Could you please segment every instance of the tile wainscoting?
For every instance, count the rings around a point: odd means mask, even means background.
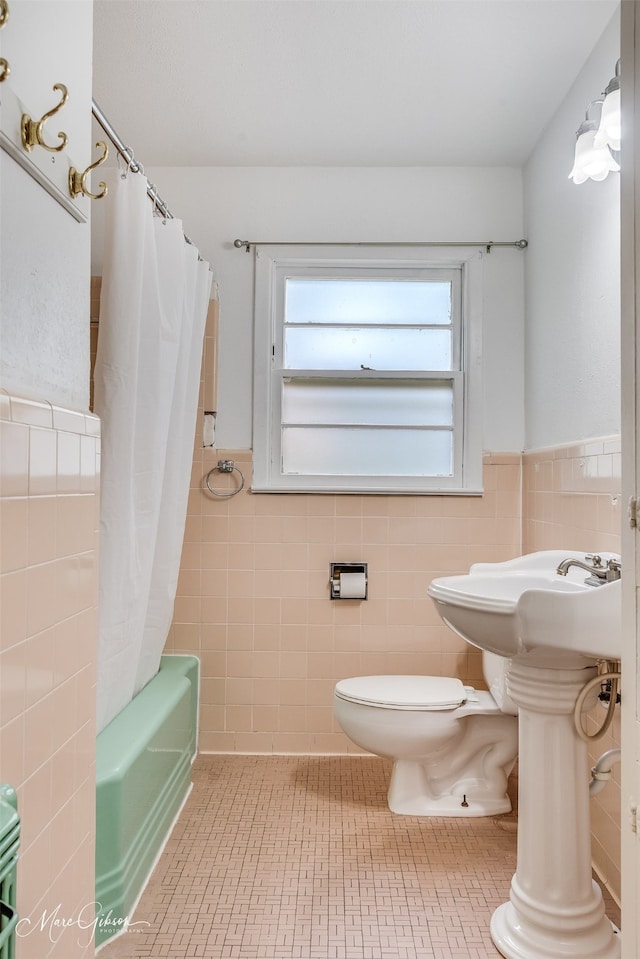
[[[91,922],[93,916],[95,820],[95,697],[97,629],[97,552],[99,517],[99,420],[91,415],[0,392],[1,471],[0,476],[1,543],[0,572],[1,627],[0,632],[0,780],[16,787],[22,828],[18,869],[19,953],[21,959],[82,959],[93,955],[92,928],[54,927],[53,919]]]
[[[251,461],[248,451],[196,449],[187,527],[173,624],[166,651],[196,653],[202,660],[201,751],[348,753],[358,751],[335,724],[332,707],[333,687],[340,678],[373,673],[426,673],[457,676],[474,685],[482,681],[481,654],[458,639],[442,623],[425,589],[432,578],[467,569],[472,562],[509,560],[520,553],[521,464],[519,454],[486,454],[484,464],[485,496],[377,496],[250,493]],[[331,562],[367,562],[369,579],[367,601],[332,601],[329,597],[329,569]],[[203,476],[219,459],[232,459],[248,478],[246,488],[236,496],[218,499],[202,489]],[[215,475],[219,487],[236,482],[235,476]]]

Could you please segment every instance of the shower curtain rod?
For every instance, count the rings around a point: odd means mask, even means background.
[[[527,248],[529,242],[525,239],[514,241],[394,241],[386,242],[372,241],[258,241],[235,239],[232,245],[237,249],[244,249],[248,253],[254,246],[286,245],[305,246],[344,246],[367,247],[393,247],[397,246],[410,247],[484,247],[489,254],[493,247],[513,247],[523,250]]]
[[[133,151],[130,147],[126,146],[96,102],[92,99],[92,113],[98,123],[118,152],[126,162],[129,170],[134,173],[144,174],[144,168],[140,162],[135,159]],[[168,220],[175,218],[164,201],[159,195],[154,184],[148,181],[147,194],[161,215]],[[193,246],[195,245],[187,234],[183,233],[184,238],[187,243]]]

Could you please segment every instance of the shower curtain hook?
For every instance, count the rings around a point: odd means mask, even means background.
[[[156,191],[155,201],[157,213],[162,219],[163,225],[166,226],[167,220],[167,213],[168,211],[166,205],[159,196],[158,198]]]
[[[158,203],[158,197],[157,188],[155,184],[148,180],[148,194],[153,206],[153,215],[157,216],[159,212]]]
[[[131,148],[125,146],[122,150],[121,154],[126,164],[126,168],[120,175],[122,179],[126,179],[127,175],[131,171],[134,160],[134,156],[133,151]],[[118,157],[118,164],[120,161],[120,154]]]

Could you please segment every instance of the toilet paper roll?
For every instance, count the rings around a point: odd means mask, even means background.
[[[364,599],[366,595],[366,578],[364,573],[346,573],[344,572],[340,574],[340,599]]]

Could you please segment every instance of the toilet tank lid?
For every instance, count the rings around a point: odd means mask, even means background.
[[[465,701],[467,694],[463,683],[458,679],[450,677],[398,675],[355,677],[339,681],[336,685],[335,694],[340,698],[353,702],[387,708],[421,710],[453,709],[458,707]]]

